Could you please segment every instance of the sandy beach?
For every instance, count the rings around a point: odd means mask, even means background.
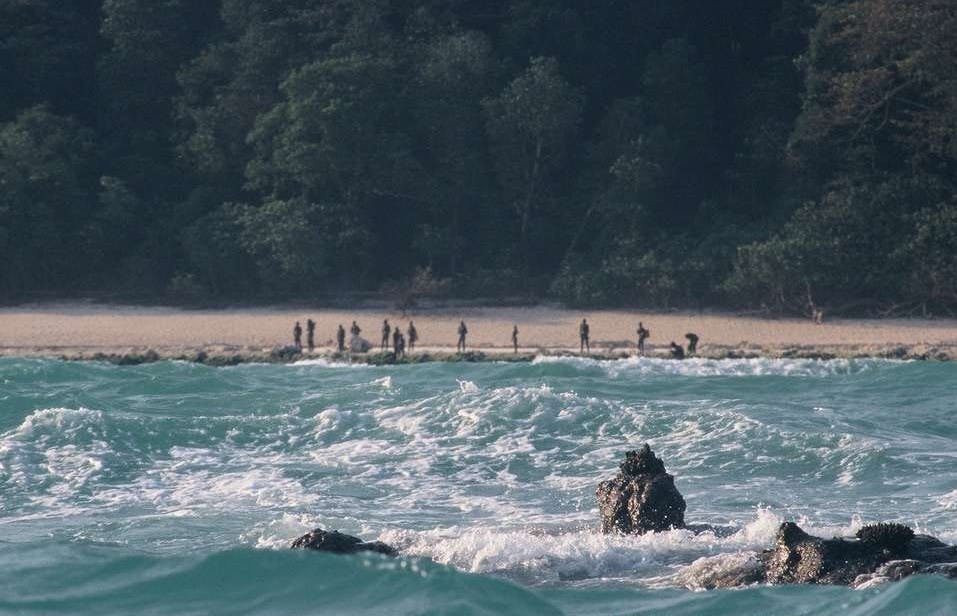
[[[196,353],[264,353],[292,342],[293,323],[311,318],[317,323],[316,354],[330,353],[338,324],[348,327],[355,319],[368,339],[378,344],[383,318],[406,327],[413,319],[420,334],[419,350],[426,351],[454,351],[458,321],[463,318],[469,327],[469,349],[491,353],[511,351],[510,335],[513,324],[519,327],[522,353],[560,353],[578,350],[578,323],[585,316],[591,325],[592,352],[616,355],[635,351],[635,331],[640,320],[652,333],[647,345],[649,354],[664,355],[669,341],[685,342],[684,333],[693,331],[700,336],[699,353],[708,357],[747,356],[848,357],[867,356],[948,359],[957,356],[957,320],[888,319],[884,320],[833,320],[820,325],[801,319],[770,319],[711,313],[676,313],[660,314],[632,311],[581,311],[550,307],[484,307],[425,309],[406,315],[382,310],[360,309],[351,311],[294,307],[189,310],[166,307],[143,307],[64,303],[0,308],[0,355],[86,359],[98,354],[119,355],[152,351],[162,357],[184,357]]]

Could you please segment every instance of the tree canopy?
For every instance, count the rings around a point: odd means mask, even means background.
[[[578,305],[665,307],[727,306],[801,313],[812,307],[871,314],[945,314],[957,310],[957,9],[951,0],[774,0],[593,2],[521,0],[218,0],[194,3],[185,0],[0,0],[0,251],[0,299],[70,295],[255,301],[380,292],[429,276],[454,296],[552,298]]]

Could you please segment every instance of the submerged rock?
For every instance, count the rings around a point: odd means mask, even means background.
[[[666,472],[662,460],[653,453],[647,443],[641,450],[628,452],[618,474],[615,478],[601,482],[596,491],[601,517],[601,533],[641,534],[685,527],[684,514],[686,507],[684,499],[675,486],[673,476]]]
[[[348,554],[366,551],[379,553],[391,556],[395,556],[398,552],[392,547],[379,541],[369,542],[364,542],[359,538],[336,531],[328,531],[318,528],[296,539],[290,547],[294,549],[299,548],[343,554]]]

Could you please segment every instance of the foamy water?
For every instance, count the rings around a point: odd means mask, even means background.
[[[611,362],[543,357],[529,364],[431,364],[377,368],[319,361],[216,369],[179,362],[130,367],[0,359],[0,500],[2,611],[127,613],[137,592],[156,605],[148,613],[300,612],[309,600],[296,586],[321,577],[327,592],[354,592],[360,597],[336,613],[620,613],[623,599],[638,613],[681,613],[766,612],[776,606],[859,605],[880,614],[871,592],[889,597],[886,584],[870,589],[757,589],[739,591],[740,603],[700,590],[716,572],[745,565],[771,543],[778,524],[789,519],[822,536],[851,534],[867,521],[900,521],[950,541],[957,541],[957,436],[952,407],[957,365],[882,361],[742,360],[674,362],[641,358]],[[688,522],[721,526],[721,533],[679,530],[633,538],[598,534],[595,485],[614,474],[623,452],[646,441],[660,454],[686,498]],[[393,563],[374,557],[334,557],[286,551],[292,539],[317,525],[395,544],[404,556]],[[937,579],[905,583],[891,594],[923,595],[925,614],[957,601],[957,584]],[[256,572],[269,586],[258,591],[284,607],[258,609],[239,571]],[[38,583],[50,591],[46,600],[36,593]],[[395,584],[391,598],[375,594]]]

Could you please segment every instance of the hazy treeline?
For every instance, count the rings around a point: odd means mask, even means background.
[[[184,299],[277,299],[376,290],[410,279],[457,296],[531,295],[581,304],[654,307],[747,306],[803,313],[810,303],[832,310],[944,313],[957,308],[957,8],[953,0],[632,0],[628,2],[556,0],[0,0],[0,298],[100,293],[145,298],[171,294]]]

